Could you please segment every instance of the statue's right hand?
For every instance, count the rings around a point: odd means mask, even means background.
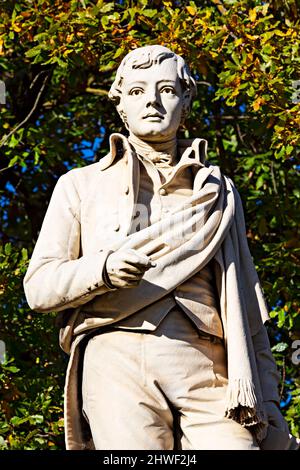
[[[106,271],[110,281],[116,288],[128,288],[133,287],[139,284],[145,272],[150,268],[156,266],[156,263],[151,260],[151,258],[146,255],[140,253],[136,250],[132,249],[121,249],[112,253],[107,257],[106,264]]]

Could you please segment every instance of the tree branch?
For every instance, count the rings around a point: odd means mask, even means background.
[[[32,115],[36,109],[39,102],[41,96],[45,88],[48,79],[50,75],[48,73],[44,78],[40,89],[38,93],[32,108],[25,118],[20,123],[16,125],[8,135],[4,136],[0,142],[0,148],[3,147],[10,137],[29,120]],[[0,172],[1,172],[7,169],[8,167],[1,169]],[[37,78],[37,76],[34,80],[34,82]]]
[[[248,119],[254,120],[258,118],[256,116],[242,115],[226,115],[218,114],[209,118],[224,120],[225,120]]]
[[[95,94],[96,95],[106,96],[108,95],[108,91],[103,89],[96,89],[89,87],[88,86],[85,90],[86,92]]]
[[[212,87],[212,84],[206,81],[196,81],[196,84],[199,85],[205,85],[209,87]]]
[[[240,141],[243,146],[247,148],[247,146],[243,138],[243,136],[241,132],[240,126],[236,121],[235,125],[236,131]]]

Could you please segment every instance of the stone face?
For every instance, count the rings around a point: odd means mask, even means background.
[[[165,47],[157,45],[139,48],[132,51],[124,58],[117,72],[116,78],[110,90],[109,97],[115,101],[119,113],[130,133],[148,142],[156,143],[169,140],[175,137],[179,126],[188,111],[192,99],[196,94],[196,85],[183,59]]]
[[[183,93],[177,71],[177,65],[174,59],[170,58],[165,60],[160,64],[153,65],[150,69],[128,69],[123,81],[121,102],[126,116],[126,121],[130,132],[141,139],[150,142],[169,140],[175,136],[181,120],[182,109],[184,104]]]

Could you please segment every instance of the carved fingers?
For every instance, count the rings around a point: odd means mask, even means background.
[[[106,263],[106,269],[110,282],[116,287],[128,287],[126,288],[133,287],[139,284],[145,272],[152,267],[156,266],[156,263],[151,260],[151,258],[132,249],[120,249],[108,256]]]

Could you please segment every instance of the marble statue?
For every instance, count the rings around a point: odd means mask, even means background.
[[[197,91],[195,82],[184,59],[161,45],[152,45],[133,50],[122,60],[109,93],[126,128],[126,133],[111,133],[109,153],[98,162],[66,173],[57,182],[23,283],[29,306],[39,312],[58,311],[61,346],[70,356],[65,389],[65,428],[67,449],[185,450],[230,449],[289,449],[294,445],[286,423],[280,412],[278,391],[279,375],[271,352],[265,324],[269,316],[247,243],[241,201],[233,182],[206,159],[207,141],[200,137],[193,139],[178,139],[176,133],[188,114]]]

